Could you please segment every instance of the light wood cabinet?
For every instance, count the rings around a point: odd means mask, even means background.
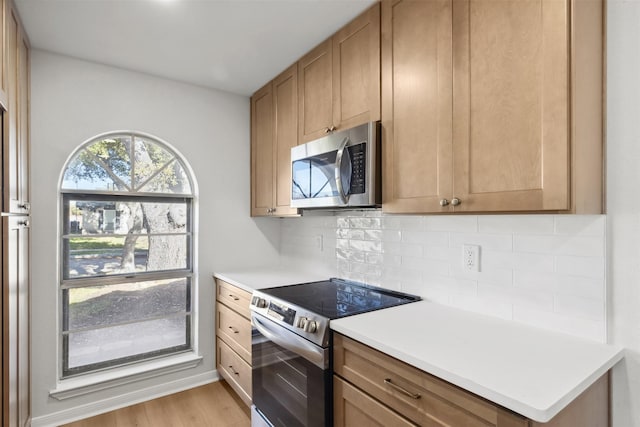
[[[249,305],[252,294],[220,279],[215,279],[216,285],[216,365],[218,373],[225,379],[247,405],[251,405],[252,394],[251,389],[251,366],[252,362],[251,347],[251,326]]]
[[[380,116],[380,5],[376,4],[341,29],[331,38],[322,43],[298,61],[299,85],[299,142],[304,143],[322,137],[333,130],[349,128],[366,122],[379,120]]]
[[[396,213],[549,211],[587,213],[600,213],[602,209],[602,87],[602,2],[586,0],[484,0],[436,1],[384,0],[382,4],[382,121],[384,148],[383,167],[384,186],[383,211]]]
[[[7,61],[7,109],[3,114],[3,208],[3,212],[9,212],[19,214],[28,214],[30,209],[29,160],[29,45],[21,26],[18,15],[13,8],[9,8],[6,19]]]
[[[433,376],[381,352],[340,334],[334,333],[334,422],[336,426],[347,426],[364,425],[368,423],[399,426],[410,425],[446,426],[545,427],[602,427],[608,424],[608,374],[603,376],[546,424],[533,421]]]
[[[30,229],[27,216],[4,216],[2,220],[2,228],[3,242],[2,246],[3,260],[2,266],[3,274],[2,280],[3,286],[3,416],[3,426],[14,427],[27,425],[27,421],[30,417],[30,412],[29,325],[29,290],[30,286],[29,261],[29,255]]]
[[[417,424],[413,423],[363,392],[340,378],[334,375],[333,380],[334,404],[334,421],[333,425],[336,427],[365,426],[378,426],[382,427],[399,426],[417,426]]]
[[[294,65],[281,74],[254,94],[251,99],[251,195],[252,201],[251,216],[286,216],[297,215],[297,209],[290,207],[291,191],[291,162],[290,149],[297,144],[297,67]]]
[[[334,372],[364,392],[418,425],[449,426],[482,426],[513,427],[517,426],[528,427],[528,422],[525,418],[508,411],[472,394],[460,389],[380,352],[339,334],[334,334]],[[361,408],[364,412],[368,412],[367,408]]]
[[[30,83],[29,44],[13,2],[9,0],[0,0],[0,97],[0,113],[2,117],[2,213],[2,347],[2,411],[1,426],[6,427],[30,425],[30,321],[30,226],[29,147]]]

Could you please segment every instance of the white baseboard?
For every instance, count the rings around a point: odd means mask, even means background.
[[[78,420],[94,416],[132,405],[189,389],[214,382],[220,379],[217,371],[213,370],[205,373],[150,387],[144,389],[79,406],[43,416],[31,419],[31,427],[55,427]]]

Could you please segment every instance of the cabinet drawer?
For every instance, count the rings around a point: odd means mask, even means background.
[[[333,379],[334,395],[334,426],[339,427],[362,426],[382,426],[387,427],[392,426],[407,427],[418,426],[404,418],[381,403],[372,398],[357,388],[344,381],[335,375]]]
[[[251,366],[247,363],[225,343],[222,339],[217,338],[217,369],[220,375],[227,381],[243,400],[249,406],[252,398],[251,384],[252,380],[251,375]]]
[[[216,296],[217,300],[236,311],[246,318],[250,318],[250,309],[249,309],[251,297],[251,293],[237,287],[217,278],[216,280],[216,289],[217,287]]]
[[[433,426],[501,426],[528,426],[527,420],[487,401],[387,355],[339,334],[334,335],[334,372],[373,397],[379,400],[417,424]]]
[[[217,335],[224,339],[227,344],[244,359],[247,363],[251,363],[251,325],[250,321],[222,304],[216,303],[217,321]]]

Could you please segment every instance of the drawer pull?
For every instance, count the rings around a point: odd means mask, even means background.
[[[390,386],[400,392],[412,398],[413,399],[418,399],[422,396],[421,395],[417,393],[413,393],[409,391],[398,385],[394,384],[390,378],[383,379],[385,384]]]
[[[239,372],[235,371],[233,367],[233,365],[230,365],[228,366],[230,370],[231,370],[234,375],[239,376]]]
[[[235,301],[241,300],[240,299],[240,298],[232,294],[227,295],[234,300]]]
[[[232,326],[228,326],[229,330],[230,328],[231,330],[234,334],[240,333],[238,332],[240,331]]]

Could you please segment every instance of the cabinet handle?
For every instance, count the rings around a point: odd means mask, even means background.
[[[336,126],[332,126],[329,128],[330,132],[333,132],[337,130]]]
[[[20,204],[18,204],[18,208],[23,209],[29,211],[30,209],[30,203],[28,202],[24,202]]]
[[[332,130],[328,127],[326,128],[325,129],[325,134],[329,134],[331,131]]]
[[[29,220],[21,220],[23,221],[18,221],[17,224],[19,226],[28,227],[29,225]]]
[[[449,201],[446,199],[441,199],[439,203],[440,203],[440,206],[444,207],[449,205]]]
[[[229,365],[230,366],[228,366],[230,370],[231,368],[232,373],[235,375],[239,376],[239,372],[235,371],[233,367],[233,365]]]
[[[232,294],[227,295],[235,301],[238,301],[240,298]]]
[[[451,204],[454,206],[457,206],[461,204],[463,202],[458,198],[454,198],[451,200]]]
[[[411,392],[398,385],[394,384],[390,378],[387,378],[383,380],[385,384],[390,386],[400,392],[412,398],[413,399],[418,399],[422,396],[420,394]]]
[[[228,326],[229,330],[230,328],[234,334],[240,333],[238,332],[240,331],[232,326]]]

